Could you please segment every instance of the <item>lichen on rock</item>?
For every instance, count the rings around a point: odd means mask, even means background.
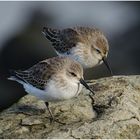
[[[54,122],[51,123],[49,117],[50,117],[48,112],[43,101],[38,100],[34,97],[28,95],[24,97],[17,103],[12,106],[8,109],[0,113],[0,138],[107,138],[130,138],[136,139],[140,138],[140,76],[115,76],[113,77],[103,78],[96,80],[91,80],[87,82],[95,92],[95,97],[94,95],[95,102],[94,106],[91,105],[91,101],[87,94],[90,92],[83,88],[82,93],[77,97],[66,101],[54,103],[50,103],[50,107],[56,119],[65,124]]]

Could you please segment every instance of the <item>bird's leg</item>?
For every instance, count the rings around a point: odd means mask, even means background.
[[[47,102],[45,102],[45,104],[48,110],[51,117],[50,121],[51,119],[51,123],[54,119],[54,117],[50,108],[49,107],[49,103]]]
[[[45,104],[48,110],[51,117],[50,122],[52,123],[54,121],[63,125],[66,124],[61,122],[60,121],[55,119],[50,108],[49,107],[49,103],[47,102],[45,102]]]
[[[93,97],[91,97],[93,96],[89,94],[89,96],[92,101],[92,107],[94,105],[95,101]]]

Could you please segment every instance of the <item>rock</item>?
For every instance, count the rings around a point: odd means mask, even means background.
[[[45,105],[42,101],[38,100],[34,97],[29,95],[24,97],[17,103],[8,109],[0,113],[0,138],[25,138],[29,139],[34,138],[72,138],[84,138],[88,139],[92,138],[117,139],[123,138],[128,139],[136,139],[140,138],[140,76],[116,76],[112,77],[104,78],[101,79],[88,81],[88,83],[95,92],[96,93],[94,97],[95,103],[92,107],[91,100],[88,95],[90,92],[83,88],[82,93],[77,97],[66,101],[54,103],[50,103],[50,107],[55,117],[59,121],[50,122],[50,117]]]
[[[35,117],[33,116],[34,117],[29,117],[22,119],[21,125],[22,125],[25,126],[23,125],[28,126],[37,125],[42,124],[42,121],[36,119],[36,115]]]

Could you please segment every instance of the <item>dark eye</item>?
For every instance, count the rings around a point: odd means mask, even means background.
[[[71,75],[75,77],[76,77],[76,74],[72,72],[70,72]]]
[[[97,53],[101,54],[99,53],[101,53],[99,49],[96,49]]]

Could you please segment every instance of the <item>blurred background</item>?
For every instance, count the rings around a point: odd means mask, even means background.
[[[40,61],[47,58],[52,57],[56,55],[47,39],[41,33],[43,26],[47,25],[51,27],[59,28],[63,28],[72,27],[77,25],[86,26],[94,26],[98,28],[104,32],[108,39],[110,47],[110,51],[108,56],[108,60],[110,64],[115,75],[131,75],[140,74],[140,2],[94,2],[49,2],[45,1],[41,2],[22,2],[18,1],[14,2],[2,2],[1,0],[0,5],[0,71],[0,111],[8,107],[19,100],[23,96],[26,94],[23,89],[21,85],[15,82],[10,81],[6,80],[9,75],[9,69],[19,69],[23,70],[28,68]],[[86,70],[85,75],[85,79],[95,79],[103,77],[109,76],[108,70],[103,64],[95,68],[90,69]]]

